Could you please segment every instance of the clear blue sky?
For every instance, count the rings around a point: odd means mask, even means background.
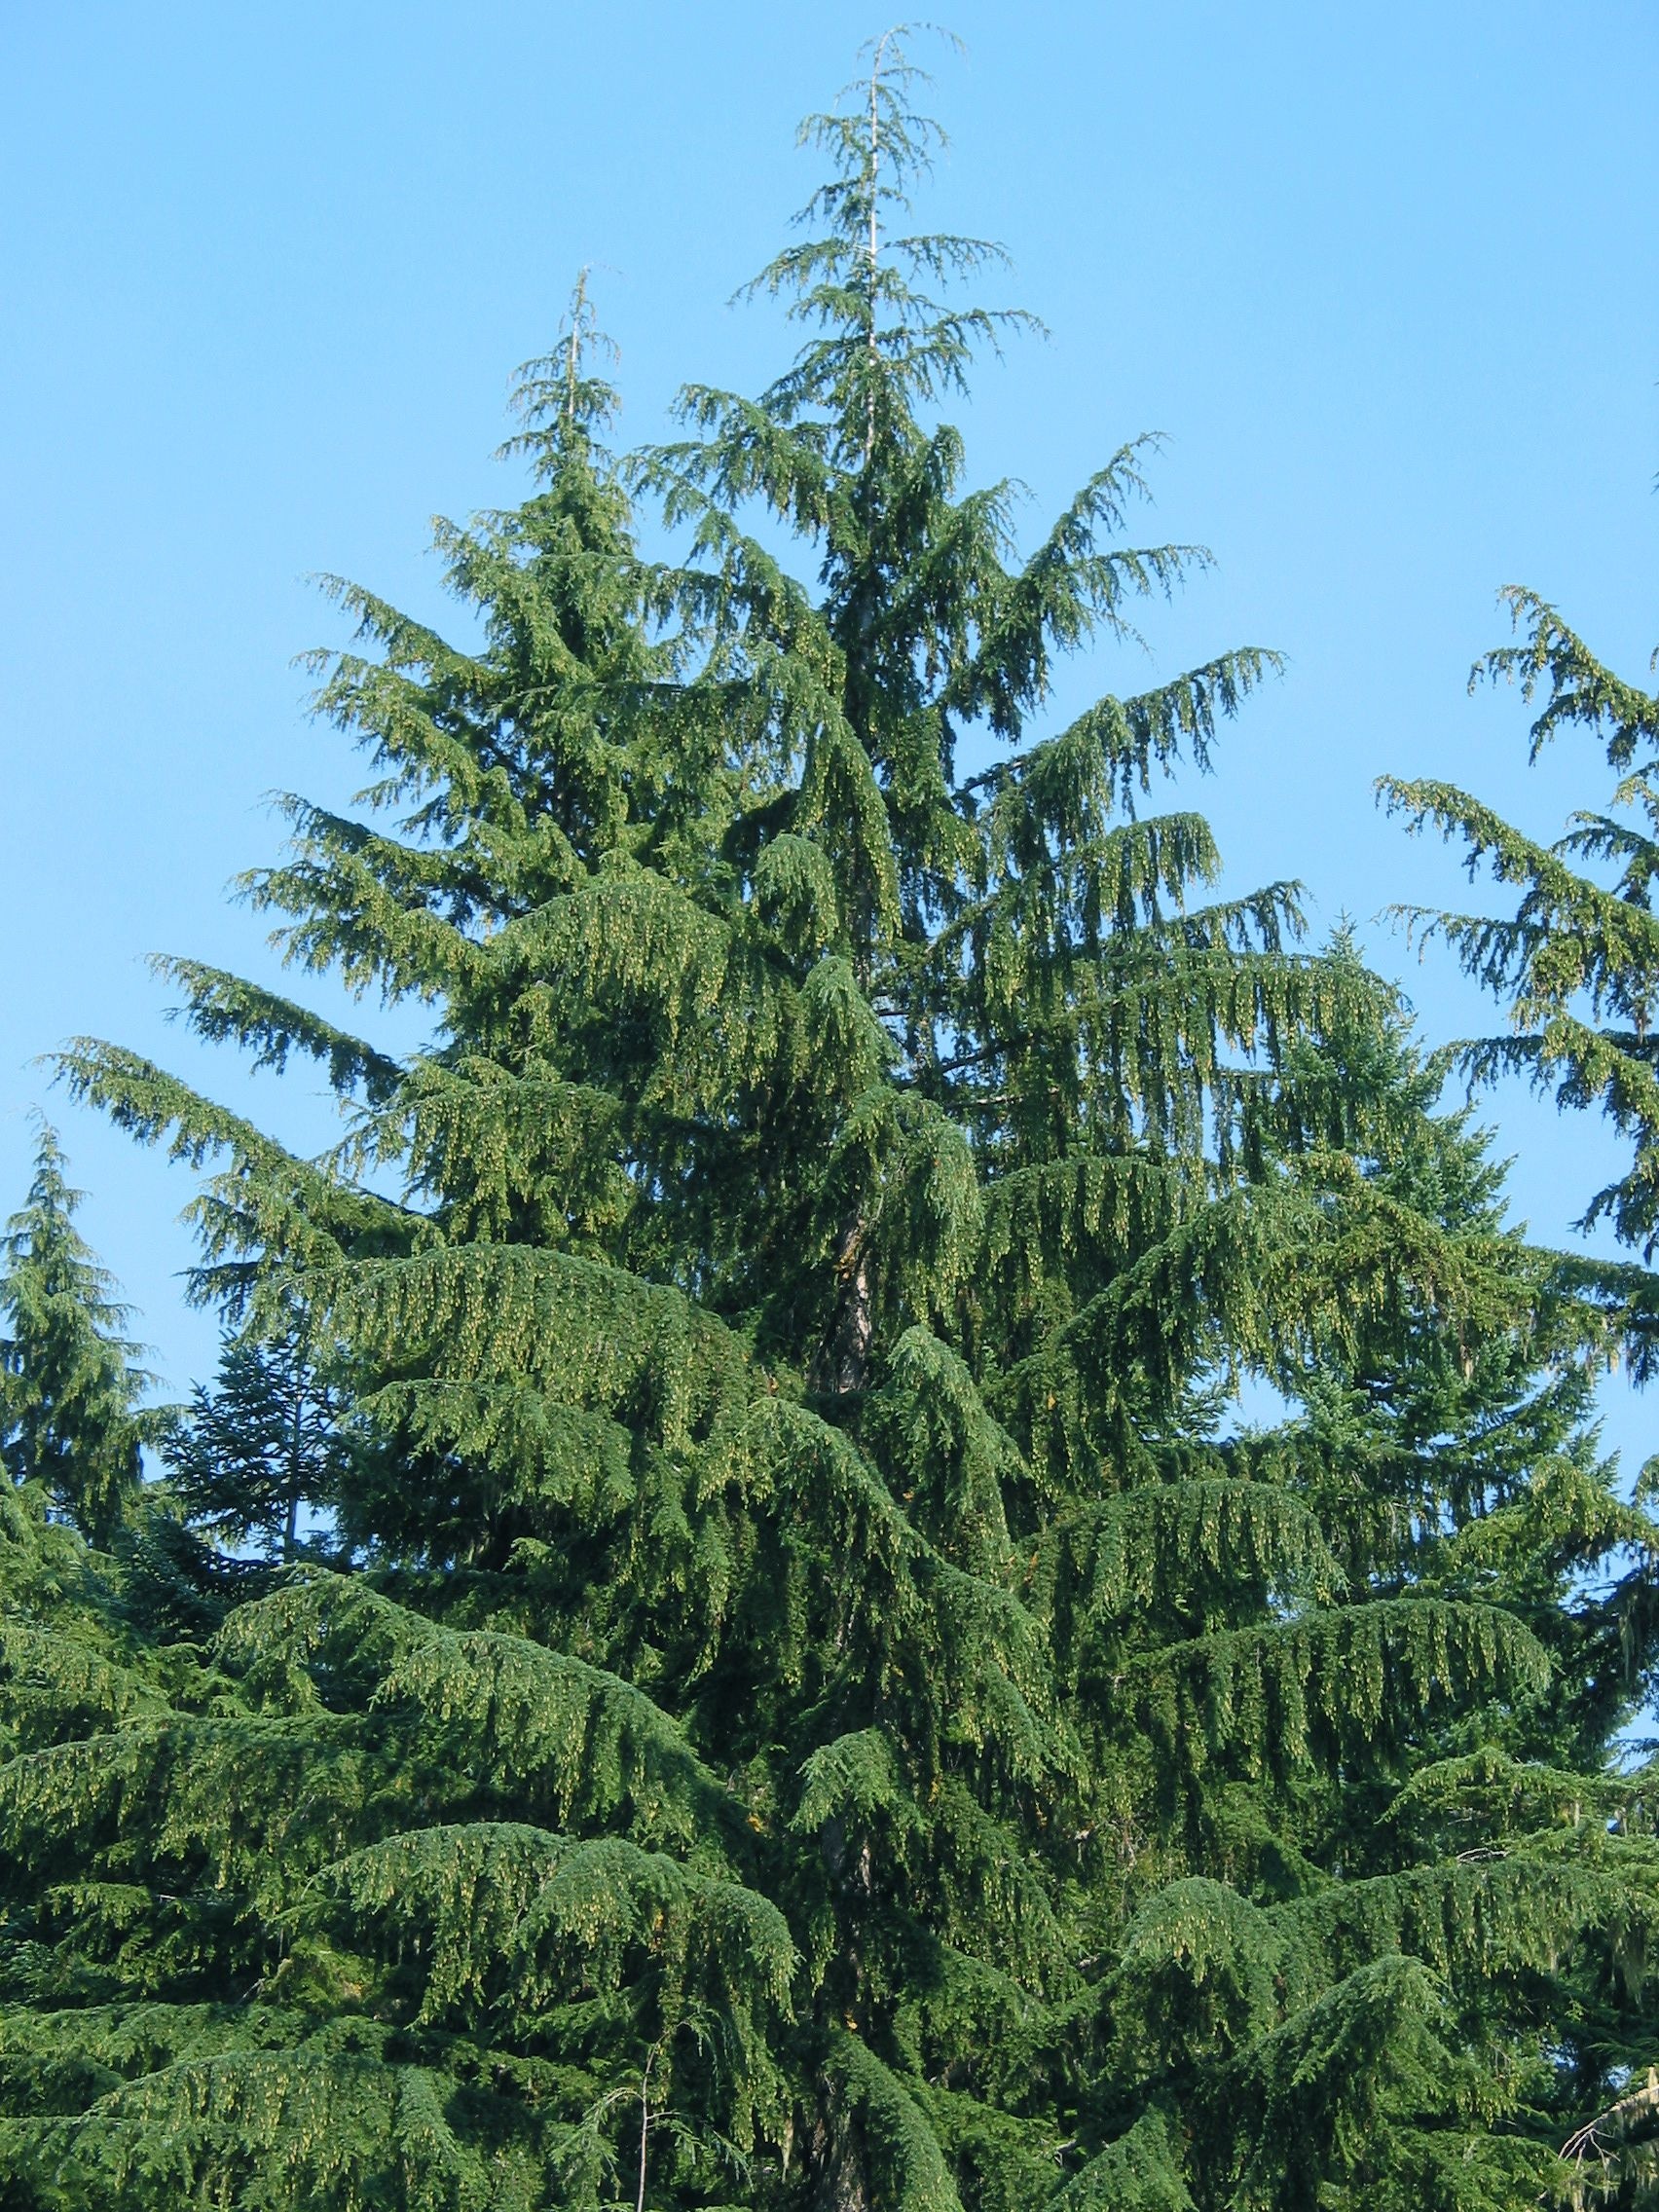
[[[35,1100],[56,1117],[90,1201],[85,1219],[176,1390],[211,1364],[213,1329],[178,1302],[189,1181],[49,1093],[32,1056],[84,1030],[148,1050],[303,1142],[328,1128],[309,1079],[255,1083],[168,1027],[140,956],[159,948],[268,973],[259,925],[224,901],[225,879],[276,850],[261,795],[280,785],[337,800],[353,783],[339,738],[307,723],[295,652],[342,634],[306,574],[340,571],[426,614],[442,611],[426,518],[514,498],[514,472],[492,461],[510,367],[548,343],[575,268],[595,263],[604,319],[622,346],[627,439],[656,435],[682,378],[757,385],[790,342],[771,313],[724,304],[775,245],[813,179],[793,125],[834,92],[878,18],[847,4],[576,7],[554,0],[290,0],[268,8],[67,1],[8,11],[0,35],[0,443],[5,987],[0,1006],[0,1207],[22,1190]],[[1451,856],[1408,843],[1372,806],[1380,770],[1449,774],[1543,832],[1605,781],[1583,756],[1528,774],[1519,703],[1463,692],[1468,663],[1499,635],[1495,587],[1524,579],[1558,601],[1615,664],[1638,676],[1658,634],[1659,13],[1652,0],[1063,4],[954,1],[966,60],[939,52],[935,103],[954,137],[926,214],[1007,241],[1017,265],[1005,289],[1052,330],[984,371],[968,424],[977,473],[1026,479],[1034,524],[1128,433],[1167,431],[1150,531],[1213,546],[1219,568],[1148,626],[1158,668],[1243,641],[1283,647],[1289,674],[1246,712],[1201,791],[1236,882],[1300,875],[1319,928],[1351,911],[1380,966],[1406,976],[1432,1039],[1485,1024],[1474,992],[1370,922],[1387,900],[1457,896]],[[1609,1152],[1591,1128],[1506,1094],[1493,1106],[1534,1232],[1559,1238]],[[1612,1432],[1638,1446],[1656,1410],[1609,1399]],[[1100,687],[1147,679],[1106,661]]]

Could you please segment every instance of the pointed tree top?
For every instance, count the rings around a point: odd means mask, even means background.
[[[600,329],[588,283],[594,264],[584,264],[579,270],[552,350],[522,364],[516,373],[509,404],[527,426],[501,447],[501,455],[528,454],[539,474],[549,474],[560,456],[578,444],[588,448],[620,410],[620,394],[610,380],[593,373],[591,364],[597,356],[614,368],[620,356],[615,343]]]
[[[87,1194],[69,1184],[66,1161],[56,1128],[37,1112],[34,1116],[37,1135],[32,1175],[23,1207],[8,1218],[0,1243],[9,1279],[20,1264],[51,1265],[75,1280],[82,1292],[94,1301],[100,1317],[111,1326],[125,1326],[129,1309],[109,1299],[114,1279],[99,1265],[73,1221]]]
[[[0,1250],[0,1317],[9,1327],[0,1341],[0,1462],[15,1483],[37,1483],[94,1544],[109,1543],[140,1480],[139,1447],[149,1425],[138,1405],[152,1378],[132,1364],[140,1348],[124,1336],[129,1310],[112,1296],[114,1284],[73,1224],[82,1194],[69,1187],[56,1132],[42,1121],[27,1204],[8,1221]]]

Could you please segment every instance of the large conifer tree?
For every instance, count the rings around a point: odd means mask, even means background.
[[[533,497],[442,541],[484,643],[469,652],[348,586],[360,645],[328,663],[320,701],[377,764],[359,817],[293,802],[293,853],[251,883],[296,965],[434,1010],[430,1048],[401,1058],[218,970],[167,963],[203,1034],[325,1064],[350,1117],[338,1153],[306,1162],[119,1047],[79,1048],[69,1078],[132,1130],[204,1162],[203,1294],[306,1324],[357,1377],[361,1436],[337,1502],[356,1572],[304,1566],[164,1670],[167,1698],[73,1717],[0,1771],[10,1917],[0,2044],[5,2153],[24,2204],[877,2208],[1518,2206],[1536,2200],[1567,2120],[1596,2108],[1639,1986],[1654,1862],[1602,1751],[1629,1698],[1603,1682],[1576,1578],[1634,1534],[1583,1436],[1570,1301],[1546,1309],[1474,1133],[1437,1120],[1390,999],[1344,945],[1304,952],[1293,887],[1214,900],[1218,856],[1198,815],[1139,811],[1157,774],[1208,748],[1272,661],[1249,648],[1047,727],[1052,664],[1179,579],[1194,553],[1125,540],[1145,450],[1120,452],[1021,559],[1007,487],[966,489],[962,439],[938,414],[998,318],[930,295],[995,259],[974,240],[895,235],[930,144],[902,40],[885,39],[850,107],[810,126],[830,175],[758,289],[787,298],[806,343],[757,399],[691,387],[682,441],[616,461],[587,300],[524,389]],[[1223,1409],[1242,1373],[1273,1382],[1292,1410],[1272,1433],[1230,1433]],[[679,562],[647,562],[635,537],[641,500],[685,534]]]

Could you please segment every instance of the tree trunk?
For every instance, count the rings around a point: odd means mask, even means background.
[[[839,1287],[835,1322],[814,1362],[813,1379],[819,1389],[842,1395],[864,1389],[867,1378],[874,1328],[872,1273],[866,1241],[866,1222],[856,1213],[843,1226],[836,1244],[836,1274]]]
[[[869,2179],[861,2127],[834,2085],[827,2082],[822,2084],[827,2104],[812,2132],[813,2200],[815,2212],[875,2212],[875,2202]]]

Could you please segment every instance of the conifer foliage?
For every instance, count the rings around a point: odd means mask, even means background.
[[[6,1225],[0,1276],[0,1311],[9,1331],[0,1341],[0,1460],[14,1485],[31,1486],[93,1544],[108,1546],[135,1501],[140,1478],[140,1446],[150,1425],[138,1409],[150,1378],[134,1365],[138,1348],[124,1338],[127,1310],[112,1298],[112,1284],[74,1225],[81,1195],[68,1185],[55,1131],[42,1124],[26,1206]]]
[[[1599,1110],[1632,1148],[1630,1169],[1590,1197],[1580,1228],[1605,1223],[1641,1262],[1622,1270],[1581,1270],[1584,1284],[1603,1300],[1639,1382],[1659,1368],[1659,1289],[1650,1268],[1659,1240],[1659,923],[1651,909],[1659,868],[1659,699],[1608,670],[1548,602],[1521,587],[1504,593],[1520,640],[1484,656],[1470,681],[1517,682],[1526,699],[1545,694],[1530,733],[1532,758],[1561,734],[1582,731],[1600,742],[1616,780],[1606,811],[1577,810],[1560,840],[1546,847],[1521,833],[1476,797],[1437,781],[1382,780],[1382,798],[1417,832],[1428,827],[1464,843],[1471,879],[1483,869],[1522,894],[1512,918],[1404,910],[1404,918],[1425,938],[1443,937],[1464,970],[1496,997],[1509,1015],[1509,1033],[1465,1044],[1458,1054],[1471,1084],[1518,1073],[1565,1108]]]
[[[1606,810],[1577,810],[1559,840],[1546,846],[1523,834],[1477,798],[1442,782],[1382,779],[1382,798],[1416,832],[1431,828],[1465,846],[1467,870],[1520,890],[1513,916],[1403,909],[1403,918],[1423,940],[1444,939],[1462,967],[1499,1001],[1510,1019],[1506,1034],[1468,1041],[1453,1051],[1472,1087],[1516,1073],[1567,1109],[1600,1111],[1630,1148],[1630,1166],[1588,1199],[1578,1229],[1604,1224],[1638,1257],[1620,1265],[1580,1253],[1558,1255],[1554,1274],[1595,1307],[1606,1349],[1641,1384],[1659,1371],[1659,1281],[1652,1265],[1659,1239],[1659,1046],[1651,1032],[1659,992],[1659,927],[1651,908],[1659,856],[1659,699],[1612,673],[1546,600],[1516,586],[1504,592],[1519,639],[1485,655],[1470,681],[1515,682],[1528,701],[1543,696],[1530,731],[1532,759],[1559,735],[1582,732],[1599,741],[1616,780]],[[1567,2147],[1574,2197],[1648,2202],[1659,2191],[1659,2092],[1652,2031],[1628,2051],[1626,2091],[1575,2131]],[[1639,1569],[1614,1582],[1604,1595],[1602,1682],[1642,1667],[1649,1705],[1654,1691],[1649,1578]],[[1650,1490],[1651,1462],[1639,1488]]]
[[[189,1524],[231,1548],[292,1563],[334,1505],[348,1463],[342,1392],[319,1372],[298,1321],[266,1338],[247,1335],[226,1339],[214,1387],[198,1386],[189,1409],[168,1420],[163,1447],[173,1492]]]
[[[368,752],[376,777],[351,817],[293,799],[289,857],[248,881],[296,969],[432,1010],[429,1047],[398,1057],[270,990],[184,959],[166,964],[202,1034],[325,1066],[348,1113],[340,1148],[308,1161],[121,1047],[85,1043],[64,1063],[78,1092],[201,1165],[202,1290],[258,1331],[298,1312],[353,1380],[332,1564],[304,1558],[190,1642],[112,1651],[84,1690],[8,1663],[0,2154],[29,2212],[95,2205],[914,2212],[1531,2205],[1572,2122],[1609,2104],[1635,2035],[1656,1872],[1640,1801],[1604,1755],[1640,1690],[1584,1578],[1647,1536],[1585,1436],[1571,1300],[1546,1308],[1475,1131],[1440,1119],[1393,1002],[1344,943],[1304,950],[1294,886],[1228,898],[1200,817],[1142,811],[1165,769],[1198,763],[1273,662],[1246,647],[1051,726],[1053,669],[1204,558],[1128,535],[1150,447],[1116,454],[1022,554],[1010,486],[974,487],[943,407],[1011,319],[954,301],[993,249],[902,227],[933,144],[903,37],[885,37],[847,105],[806,128],[830,174],[758,286],[804,333],[793,362],[757,397],[688,387],[680,440],[620,459],[604,442],[614,400],[586,294],[521,391],[531,497],[440,539],[483,643],[462,650],[357,586],[338,587],[358,639],[323,664],[320,707]],[[1223,1409],[1246,1373],[1289,1402],[1271,1431],[1230,1430]],[[679,554],[647,559],[639,533],[662,519]],[[38,1612],[51,1573],[18,1554]]]

